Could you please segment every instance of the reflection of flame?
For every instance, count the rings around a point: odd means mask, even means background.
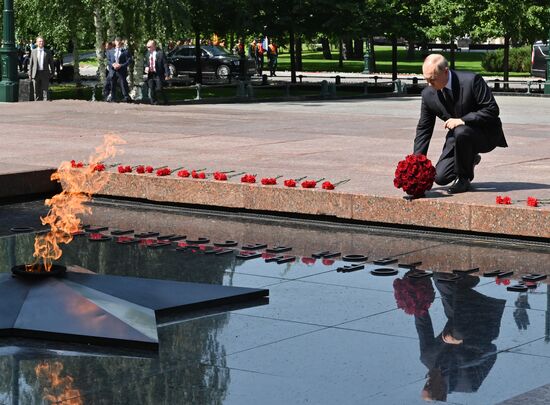
[[[73,388],[73,378],[67,375],[62,377],[61,373],[63,369],[63,364],[57,361],[53,362],[42,362],[35,367],[35,372],[38,379],[43,388],[43,400],[53,404],[82,405],[83,401],[80,397],[80,390]]]
[[[52,174],[51,180],[56,180],[62,184],[64,190],[50,199],[46,199],[45,204],[51,207],[47,216],[41,219],[43,225],[50,225],[50,231],[44,235],[37,235],[35,239],[34,263],[27,266],[27,271],[37,271],[39,261],[43,262],[46,271],[51,271],[52,261],[60,258],[62,254],[59,244],[63,243],[68,244],[73,238],[73,233],[79,230],[80,220],[76,215],[84,213],[90,213],[91,209],[83,204],[91,200],[91,196],[102,188],[109,178],[97,173],[94,169],[96,164],[116,155],[116,145],[127,143],[116,135],[106,135],[103,145],[99,146],[89,158],[89,165],[83,168],[73,169],[70,162],[62,162],[57,171]]]

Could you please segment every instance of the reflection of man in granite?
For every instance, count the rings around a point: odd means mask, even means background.
[[[476,392],[495,363],[497,350],[493,342],[499,335],[501,321],[506,300],[488,297],[472,289],[479,281],[478,277],[466,276],[455,282],[446,282],[438,280],[435,273],[435,284],[440,293],[444,311],[448,321],[440,334],[435,336],[429,312],[424,316],[415,316],[415,322],[420,342],[420,359],[428,369],[427,380],[422,392],[423,399],[445,401],[449,392]]]

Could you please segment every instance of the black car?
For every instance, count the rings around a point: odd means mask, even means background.
[[[545,44],[541,41],[537,41],[533,46],[532,51],[531,68],[531,72],[532,76],[540,77],[546,79],[546,73],[547,69],[546,58],[549,54],[549,49],[548,44]]]
[[[206,74],[212,74],[216,79],[226,80],[232,76],[239,75],[240,57],[230,53],[222,47],[218,46],[212,46],[202,45],[201,50],[202,55],[201,58],[202,72]],[[183,74],[193,77],[196,72],[195,45],[183,45],[173,49],[167,55],[170,72],[173,77]],[[246,75],[252,75],[255,73],[254,61],[250,59],[245,59],[247,64],[246,67]]]

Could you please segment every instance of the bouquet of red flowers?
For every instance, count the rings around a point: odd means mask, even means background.
[[[398,163],[395,173],[394,184],[396,188],[401,188],[409,195],[415,198],[422,197],[426,191],[431,189],[435,178],[436,171],[430,160],[424,155],[417,155],[411,154]]]
[[[406,314],[417,316],[423,316],[427,314],[427,312],[435,298],[435,292],[430,278],[423,278],[418,279],[405,277],[402,279],[395,279],[393,284],[394,290],[394,294],[398,308],[403,309]]]

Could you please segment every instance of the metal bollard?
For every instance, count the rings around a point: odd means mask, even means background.
[[[328,82],[325,80],[324,79],[321,83],[321,97],[328,97],[329,95]]]
[[[341,78],[338,74],[335,78],[335,83],[336,85],[340,85],[341,83]]]
[[[393,93],[400,94],[402,93],[402,84],[400,79],[398,79],[393,82],[394,84],[394,89]]]
[[[298,78],[299,78],[299,82],[302,83],[303,81],[303,75],[299,75]]]
[[[413,77],[412,80],[412,84],[413,86],[417,86],[418,84],[418,79],[417,77]]]
[[[268,83],[268,76],[264,74],[263,76],[262,74],[262,85],[267,85]]]
[[[368,93],[368,85],[365,81],[364,86],[364,93],[362,94],[367,95]]]
[[[495,79],[494,84],[494,90],[499,90],[500,88],[500,81],[499,79]]]
[[[375,82],[375,86],[377,86],[377,83],[379,78],[376,74],[373,78]]]
[[[527,81],[527,94],[531,94],[531,83],[532,83],[531,81]]]
[[[253,83],[248,83],[246,88],[247,92],[247,97],[251,99],[254,98],[254,90],[252,84]]]
[[[243,81],[239,80],[237,83],[237,87],[236,85],[237,91],[236,96],[239,97],[246,97],[246,92],[245,85]]]
[[[328,86],[328,90],[330,97],[336,97],[336,84],[334,83],[330,83]]]
[[[201,94],[200,96],[201,89],[202,87],[200,83],[198,83],[195,85],[197,94],[195,98],[195,100],[200,100],[201,98]]]

